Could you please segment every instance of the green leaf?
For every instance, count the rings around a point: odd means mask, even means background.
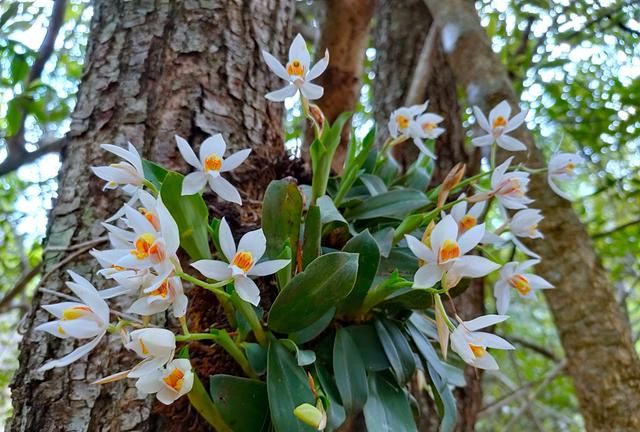
[[[394,432],[398,431],[407,432],[417,431],[408,399],[404,391],[385,378],[387,374],[377,373],[369,373],[369,397],[364,407],[364,414],[366,426],[368,432]]]
[[[170,172],[165,177],[160,190],[161,197],[165,205],[175,220],[180,230],[180,245],[189,255],[194,260],[210,258],[210,249],[209,249],[207,228],[208,220],[208,209],[201,195],[197,194],[185,196],[181,195],[183,176],[174,172]]]
[[[10,66],[10,72],[12,83],[16,84],[24,80],[29,72],[29,65],[23,55],[15,54]]]
[[[159,191],[165,178],[169,171],[157,164],[149,160],[143,159],[142,162],[145,179],[150,181]]]
[[[374,324],[379,338],[390,365],[398,383],[402,385],[409,381],[415,371],[416,365],[412,350],[407,340],[401,330],[392,321],[384,319],[375,319]]]
[[[267,188],[263,201],[262,212],[262,226],[267,242],[267,247],[266,252],[269,258],[273,259],[277,259],[282,252],[284,247],[287,242],[293,248],[297,247],[298,243],[302,216],[303,202],[302,195],[295,181],[291,178],[272,181]]]
[[[0,28],[1,28],[11,19],[17,15],[18,10],[20,6],[20,2],[14,2],[9,5],[9,6],[5,12],[0,16]]]
[[[310,432],[316,430],[303,423],[294,416],[293,412],[296,407],[304,403],[315,404],[315,400],[310,388],[304,369],[298,366],[292,354],[278,340],[271,340],[268,351],[267,386],[268,396],[272,422],[276,432]]]
[[[326,312],[323,316],[309,326],[299,331],[295,332],[289,334],[289,339],[293,340],[296,344],[302,344],[310,341],[314,339],[318,336],[329,326],[332,321],[336,311],[335,306]]]
[[[388,190],[385,184],[380,177],[370,174],[363,174],[358,178],[365,186],[371,195],[371,196],[375,196],[387,192]]]
[[[329,432],[338,429],[343,424],[346,419],[346,413],[344,408],[342,405],[334,379],[327,370],[320,362],[316,362],[315,367],[317,378],[322,389],[329,402],[329,405],[327,411],[327,427],[326,431]]]
[[[268,322],[271,329],[278,332],[287,333],[299,331],[311,325],[350,293],[355,283],[358,267],[358,255],[344,252],[336,252],[317,257],[305,270],[294,277],[291,281],[278,295],[271,308]]]
[[[269,406],[265,382],[234,376],[221,374],[210,377],[210,394],[222,417],[229,427],[235,432],[267,432],[269,428]]]
[[[323,143],[325,147],[330,153],[332,155],[340,143],[341,139],[342,130],[352,114],[349,112],[342,112],[335,121],[329,128],[325,128],[325,132],[322,137]]]
[[[344,314],[351,314],[356,312],[362,304],[374,280],[380,261],[380,253],[376,242],[367,229],[348,241],[343,248],[344,252],[358,253],[358,272],[356,281],[353,289],[347,298],[342,301],[339,307],[339,313]]]
[[[316,355],[314,351],[310,350],[300,350],[297,344],[293,340],[289,339],[282,339],[281,342],[288,349],[295,354],[298,366],[306,366],[312,364],[316,361]]]
[[[14,98],[7,103],[6,122],[7,122],[6,137],[12,136],[16,134],[20,126],[20,124],[23,114],[21,106],[20,98]]]
[[[320,207],[316,206],[311,206],[308,211],[306,216],[304,228],[304,239],[302,253],[303,270],[305,268],[320,255],[321,239],[321,232],[322,228]]]
[[[378,307],[383,308],[391,313],[395,313],[404,310],[423,310],[429,308],[433,303],[433,294],[426,290],[409,287],[407,288],[402,288],[392,293],[382,302],[377,305]]]
[[[226,423],[222,417],[218,407],[214,404],[198,376],[194,372],[194,380],[192,389],[187,395],[191,404],[202,417],[219,432],[234,432]]]
[[[454,430],[457,420],[457,414],[456,401],[450,388],[446,380],[440,376],[431,363],[427,363],[427,368],[430,379],[430,383],[440,415],[442,419],[439,430],[441,432],[450,432]]]
[[[354,340],[350,336],[349,332],[344,329],[340,329],[336,334],[333,353],[333,365],[336,382],[343,404],[349,414],[354,414],[359,413],[366,401],[368,396],[367,377],[363,360]]]
[[[421,191],[406,189],[397,189],[366,199],[361,203],[354,207],[349,209],[346,214],[347,219],[359,220],[383,217],[401,219],[413,211],[425,206],[430,202],[427,198]]]
[[[324,230],[328,230],[332,229],[337,226],[343,226],[347,227],[348,223],[341,213],[337,209],[334,204],[332,200],[329,196],[326,195],[321,197],[317,200],[317,204],[320,209],[321,221]]]
[[[266,372],[267,364],[267,350],[258,343],[245,343],[244,346],[246,356],[250,366],[257,375],[261,375]]]
[[[407,328],[419,353],[422,357],[424,362],[431,365],[438,374],[442,376],[446,376],[446,371],[436,351],[426,336],[414,325],[410,322],[407,323]]]
[[[387,358],[376,332],[375,328],[370,324],[345,327],[345,330],[348,331],[354,341],[358,341],[356,345],[364,362],[366,370],[371,371],[382,371],[390,368],[390,364]]]

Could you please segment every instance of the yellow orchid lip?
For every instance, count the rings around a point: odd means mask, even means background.
[[[440,248],[438,256],[439,263],[444,263],[451,260],[460,257],[460,250],[458,244],[454,240],[446,239]]]
[[[531,292],[531,288],[530,283],[527,278],[522,275],[518,274],[513,276],[509,281],[512,286],[522,295],[526,295]]]
[[[299,77],[303,77],[305,72],[305,69],[301,61],[297,59],[294,59],[287,64],[287,71],[289,75],[297,76]]]
[[[222,160],[219,156],[215,154],[210,154],[204,161],[204,170],[208,172],[209,171],[219,171],[222,167]]]
[[[177,391],[178,391],[182,388],[184,377],[184,372],[177,368],[174,368],[170,373],[170,374],[163,378],[163,381],[170,387]]]
[[[232,264],[240,269],[245,273],[249,271],[253,265],[253,257],[251,253],[247,251],[238,251],[235,255],[232,261]]]

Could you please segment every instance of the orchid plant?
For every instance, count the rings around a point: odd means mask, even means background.
[[[331,164],[350,114],[343,114],[331,125],[318,107],[308,101],[322,97],[323,88],[310,82],[327,68],[329,53],[312,68],[305,41],[299,34],[293,41],[286,66],[269,53],[262,52],[269,68],[290,84],[265,96],[276,102],[299,92],[304,112],[313,126],[315,139],[311,146],[312,185],[301,185],[291,178],[272,181],[264,195],[261,228],[249,230],[237,242],[226,218],[210,218],[202,193],[207,184],[219,198],[241,206],[242,200],[236,188],[222,176],[250,158],[249,148],[224,157],[227,148],[222,134],[215,135],[201,142],[198,157],[186,139],[175,136],[178,151],[195,171],[184,176],[141,158],[135,147],[102,146],[123,160],[109,166],[92,168],[95,174],[106,181],[106,189],[121,188],[131,199],[104,225],[112,247],[91,252],[102,267],[97,273],[113,286],[98,290],[85,278],[69,270],[74,300],[44,306],[56,319],[37,327],[58,338],[91,339],[62,358],[49,361],[39,370],[65,366],[93,351],[107,333],[119,334],[124,347],[138,356],[139,364],[94,382],[98,386],[122,379],[133,379],[140,394],[154,394],[161,403],[170,404],[186,394],[194,407],[217,431],[254,432],[272,429],[281,432],[335,430],[351,417],[362,414],[369,431],[416,431],[407,384],[416,374],[419,392],[429,388],[442,413],[442,430],[452,430],[457,413],[452,388],[464,385],[461,364],[494,371],[500,366],[487,350],[515,348],[507,341],[481,329],[506,321],[513,290],[522,298],[535,298],[535,290],[552,288],[551,284],[529,271],[541,259],[518,238],[543,239],[537,225],[543,217],[526,195],[530,175],[547,173],[551,188],[566,197],[555,182],[570,179],[582,158],[564,152],[553,157],[549,169],[514,165],[512,156],[498,166],[495,161],[495,146],[512,151],[524,150],[524,144],[506,134],[521,127],[527,112],[512,115],[509,103],[501,102],[486,117],[478,107],[473,108],[479,126],[488,134],[472,140],[475,145],[492,147],[489,169],[464,179],[465,166],[458,164],[440,185],[430,188],[435,139],[445,132],[440,114],[427,112],[428,103],[394,110],[388,124],[389,137],[378,151],[374,146],[374,129],[362,140],[351,140],[341,176],[331,176]],[[468,286],[469,280],[499,272],[495,289],[498,314],[463,319],[457,314],[451,300]],[[189,344],[197,340],[217,344],[236,361],[245,376],[218,375],[199,378],[189,358]],[[225,328],[189,328],[189,297],[200,288],[214,293],[228,317]],[[424,153],[406,172],[400,172],[389,149],[409,139]],[[511,244],[536,260],[501,262],[495,253]],[[483,221],[490,206],[496,206],[505,223],[492,232]],[[121,296],[131,299],[130,307],[123,311],[111,309],[106,300]],[[261,291],[270,287],[278,292],[269,309],[261,308]],[[165,315],[169,309],[179,325],[164,329]],[[251,415],[247,415],[247,400],[252,400]],[[449,344],[458,357],[448,356]]]

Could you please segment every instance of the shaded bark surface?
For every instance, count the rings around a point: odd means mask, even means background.
[[[375,9],[376,0],[327,0],[325,18],[322,28],[321,38],[317,54],[319,58],[324,55],[325,49],[329,50],[331,59],[328,67],[324,74],[318,78],[317,83],[325,88],[325,92],[323,96],[317,103],[324,113],[327,119],[332,122],[343,112],[353,112],[359,102],[365,52],[369,42],[369,33],[370,25]],[[343,131],[341,143],[336,152],[332,165],[334,172],[342,172],[350,131],[347,126]]]
[[[259,218],[261,196],[269,180],[285,175],[288,169],[281,131],[281,106],[267,103],[263,96],[279,84],[260,59],[261,48],[283,57],[290,38],[292,2],[284,0],[171,1],[167,0],[115,1],[99,0],[94,3],[94,14],[83,76],[59,179],[58,197],[51,214],[45,247],[66,248],[104,234],[100,221],[111,215],[123,203],[114,195],[101,192],[103,182],[90,174],[89,166],[106,164],[113,160],[98,148],[100,143],[124,144],[130,140],[144,156],[170,168],[186,172],[188,168],[177,151],[174,138],[176,133],[197,144],[210,134],[222,132],[231,151],[252,147],[252,155],[233,175],[231,180],[242,191],[244,207],[229,205],[208,197],[216,212],[226,214],[233,228],[242,231],[251,230]],[[24,335],[20,352],[20,367],[12,383],[14,414],[8,426],[9,431],[189,431],[208,430],[184,397],[169,408],[159,407],[154,398],[139,396],[132,379],[99,387],[90,384],[93,380],[130,367],[135,363],[134,354],[123,351],[118,337],[108,337],[87,357],[68,367],[42,373],[35,371],[45,360],[62,356],[79,344],[33,331],[33,327],[51,318],[38,306],[61,301],[54,296],[37,294],[23,327]],[[72,268],[100,287],[105,285],[95,274],[97,263],[86,253],[59,267],[72,251],[45,252],[44,274],[50,273],[44,284],[49,289],[66,292],[64,270]],[[203,290],[191,290],[189,311],[190,326],[195,332],[224,322],[214,297]],[[219,350],[202,344],[192,346],[190,351],[200,358],[193,364],[203,381],[212,373],[236,371],[233,363]],[[131,299],[123,299],[113,307],[121,310],[130,304]]]
[[[544,176],[537,176],[532,180],[530,195],[536,199],[534,206],[542,210],[545,218],[540,227],[545,236],[545,240],[536,242],[531,246],[544,258],[537,271],[557,288],[545,291],[568,361],[568,371],[573,381],[587,429],[591,431],[640,431],[640,362],[631,340],[629,328],[614,295],[614,290],[593,248],[591,240],[569,202],[557,196],[548,188]],[[519,102],[505,68],[493,52],[472,2],[457,0],[446,2],[425,0],[441,29],[442,46],[458,82],[465,88],[469,104],[480,106],[485,112],[502,100],[508,100],[515,109]],[[527,160],[530,166],[544,166],[543,156],[526,128],[522,127],[512,134],[528,145],[528,153],[519,156]]]
[[[468,173],[473,174],[479,167],[479,152],[465,150],[460,106],[457,99],[456,84],[447,61],[438,41],[437,33],[435,38],[429,35],[433,20],[423,0],[411,0],[403,3],[403,7],[398,7],[398,3],[389,0],[380,2],[376,17],[375,44],[377,51],[374,116],[378,125],[378,139],[383,141],[388,137],[387,124],[390,113],[400,106],[422,103],[429,98],[429,112],[440,113],[445,119],[443,125],[447,131],[436,140],[437,165],[432,184],[439,184],[454,165],[460,161],[468,164]],[[458,431],[472,431],[482,403],[482,392],[479,376],[470,366],[464,369],[467,386],[456,390],[459,413]],[[455,307],[462,318],[468,319],[484,314],[483,285],[481,281],[475,281],[464,293],[455,299]],[[418,426],[421,431],[438,431],[439,417],[428,395],[417,395],[423,410]],[[405,167],[414,161],[420,151],[409,141],[394,148],[394,157]],[[421,64],[428,64],[429,71],[425,74]],[[434,47],[425,50],[425,45]]]

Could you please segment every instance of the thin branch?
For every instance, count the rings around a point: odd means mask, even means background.
[[[7,293],[0,301],[0,313],[4,312],[10,308],[11,301],[25,289],[33,278],[39,274],[42,269],[43,263],[41,262],[32,268],[27,272],[23,274],[13,287]]]
[[[539,354],[543,356],[548,358],[556,363],[560,363],[561,358],[553,352],[547,348],[525,339],[514,335],[504,336],[503,334],[501,337],[505,338],[513,342]]]
[[[427,86],[430,79],[431,69],[431,60],[433,51],[436,45],[436,40],[438,32],[438,25],[434,22],[431,26],[427,35],[418,59],[405,101],[405,105],[411,105],[423,103],[426,97]]]
[[[87,252],[94,246],[104,241],[104,239],[99,242],[92,242],[81,248],[77,250],[60,261],[44,274],[41,280],[41,284],[53,273],[71,261]]]
[[[628,222],[616,227],[609,230],[598,233],[591,235],[592,239],[596,239],[604,237],[607,237],[619,231],[621,231],[627,228],[635,225],[640,224],[640,219],[636,219]]]

